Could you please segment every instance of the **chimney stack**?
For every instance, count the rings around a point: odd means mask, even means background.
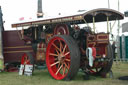
[[[44,15],[42,11],[42,0],[38,0],[38,9],[37,14],[37,18],[43,18],[43,14]]]

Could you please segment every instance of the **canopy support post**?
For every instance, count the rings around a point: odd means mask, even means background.
[[[21,34],[21,38],[24,39],[24,27],[22,27]]]
[[[93,16],[93,28],[95,34],[95,16]]]
[[[90,27],[88,23],[87,23],[85,19],[83,19],[85,23],[87,26],[88,27]],[[90,30],[92,29],[90,28],[89,28]]]
[[[87,26],[88,28],[89,26],[85,19],[83,19],[85,23]]]
[[[35,28],[34,32],[35,30],[35,41],[37,38],[37,30]]]
[[[109,16],[107,16],[107,33],[109,33]]]

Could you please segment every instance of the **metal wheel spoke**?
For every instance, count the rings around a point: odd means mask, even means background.
[[[63,67],[63,63],[59,68],[55,74],[56,76],[62,68]]]
[[[64,60],[70,62],[70,59],[66,59]]]
[[[59,55],[52,53],[51,53],[48,55],[57,56]]]
[[[68,65],[64,62],[66,68],[69,70],[69,69]]]
[[[52,44],[53,46],[60,51],[60,50],[53,42]]]
[[[66,66],[63,65],[63,75],[62,73],[63,77],[65,74]]]
[[[60,61],[57,67],[59,70],[60,65],[61,65]]]
[[[70,63],[68,63],[68,69],[70,67]]]
[[[69,52],[68,52],[63,55],[66,56],[71,53]]]
[[[59,55],[59,53],[57,49],[55,49],[58,55]]]
[[[63,54],[64,53],[67,46],[66,43],[63,50]]]
[[[61,41],[59,39],[60,45],[60,52],[62,52],[63,47]]]
[[[61,61],[58,61],[50,65],[51,67],[59,63]]]

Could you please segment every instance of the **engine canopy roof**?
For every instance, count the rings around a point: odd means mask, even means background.
[[[124,14],[121,13],[115,10],[111,9],[103,8],[98,8],[100,9],[95,9],[88,11],[86,11],[86,12],[74,15],[67,16],[63,16],[48,18],[44,18],[36,20],[23,22],[17,23],[12,24],[12,28],[27,26],[40,25],[55,24],[60,23],[64,23],[77,24],[81,24],[85,23],[86,20],[86,23],[92,23],[93,21],[93,17],[95,17],[95,22],[100,22],[107,21],[107,17],[109,17],[109,21],[115,20],[119,20],[124,19]]]

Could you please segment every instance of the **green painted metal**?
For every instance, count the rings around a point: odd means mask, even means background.
[[[122,37],[120,37],[120,58],[122,58]]]
[[[123,43],[122,41],[122,37],[120,37],[120,58],[123,59],[124,58],[126,61],[128,58],[128,36],[124,36],[124,41]],[[125,56],[123,57],[123,52],[121,51],[125,51],[124,54],[125,52]],[[124,45],[125,47],[124,50],[122,48],[124,42]]]
[[[125,56],[126,54],[125,58],[128,59],[128,36],[125,36],[125,54],[126,52]]]

